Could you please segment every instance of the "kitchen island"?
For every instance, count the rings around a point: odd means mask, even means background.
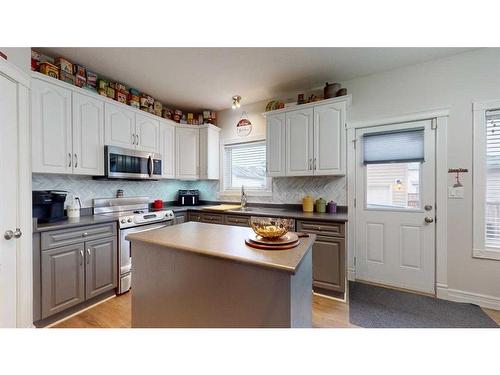
[[[192,222],[157,230],[128,235],[133,254],[132,327],[311,327],[312,275],[312,248],[315,238],[314,233],[306,238],[301,238],[298,246],[288,250],[257,250],[246,245],[244,241],[252,229],[240,227]]]

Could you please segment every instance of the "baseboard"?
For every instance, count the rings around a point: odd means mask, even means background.
[[[437,284],[437,292],[436,294],[437,298],[456,302],[469,303],[475,304],[479,306],[496,310],[500,310],[500,297],[497,297],[474,293],[453,289],[450,289],[443,285]]]

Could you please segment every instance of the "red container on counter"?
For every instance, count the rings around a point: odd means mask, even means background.
[[[153,208],[155,209],[159,209],[163,208],[163,201],[161,200],[155,200],[153,203]]]

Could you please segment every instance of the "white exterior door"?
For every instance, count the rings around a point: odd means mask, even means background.
[[[346,135],[345,128],[345,112],[346,114],[345,102],[338,102],[314,107],[314,159],[313,161],[314,175],[324,175],[345,174],[345,139]]]
[[[162,156],[162,178],[171,179],[175,178],[175,127],[167,123],[162,123],[160,127],[160,153]]]
[[[266,143],[267,149],[266,153],[267,161],[267,176],[286,176],[286,167],[285,163],[286,155],[286,144],[285,131],[286,127],[285,120],[285,113],[267,116],[266,122],[267,126],[266,131]]]
[[[286,113],[286,174],[288,176],[302,176],[313,175],[313,108],[297,110]]]
[[[355,255],[356,279],[433,294],[435,290],[435,133],[431,128],[431,120],[410,123],[372,127],[356,131],[356,162]],[[423,128],[424,162],[411,161],[386,163],[364,164],[364,136],[369,133],[390,132]],[[390,141],[385,147],[391,147]]]
[[[176,139],[176,178],[181,179],[199,179],[199,129],[191,128],[178,127],[175,129]]]
[[[131,149],[135,149],[137,144],[137,138],[135,132],[135,113],[126,109],[109,103],[105,103],[105,144],[108,145],[127,148]]]
[[[72,173],[72,137],[71,114],[71,91],[34,78],[32,81],[32,164],[33,172],[46,173]]]
[[[73,171],[76,174],[89,175],[104,175],[104,103],[100,100],[75,92],[72,99],[73,115]]]
[[[3,183],[0,183],[0,328],[7,327],[16,327],[16,306],[17,302],[16,293],[17,286],[16,281],[16,262],[18,241],[13,237],[7,240],[4,236],[7,231],[15,231],[18,224],[17,210],[18,193],[18,178],[17,174],[18,162],[17,135],[17,87],[16,83],[0,75],[0,174]]]
[[[136,139],[137,149],[144,151],[153,152],[157,153],[159,150],[159,120],[153,119],[151,117],[138,114],[136,114]]]

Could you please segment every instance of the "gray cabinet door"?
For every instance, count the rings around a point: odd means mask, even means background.
[[[339,292],[344,292],[345,286],[345,240],[342,238],[327,237],[318,235],[314,244],[312,256],[313,260],[313,286]]]
[[[91,241],[85,243],[86,289],[85,293],[86,299],[88,299],[110,290],[114,289],[117,285],[117,240],[113,237],[99,240]]]
[[[84,244],[80,243],[66,246],[51,250],[42,251],[41,255],[42,261],[42,293],[41,297],[42,303],[42,319],[47,317],[84,301],[85,297],[84,272]]]
[[[176,213],[175,216],[174,223],[175,225],[183,223],[187,221],[187,213],[183,212],[185,213]]]

